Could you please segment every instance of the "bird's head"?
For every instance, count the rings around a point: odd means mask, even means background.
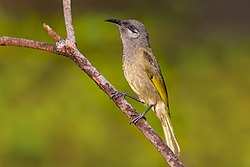
[[[108,22],[115,23],[119,28],[120,32],[123,43],[128,43],[126,42],[132,43],[130,42],[142,44],[144,43],[147,43],[148,45],[148,34],[146,29],[144,25],[140,22],[136,20],[129,20],[131,19],[126,20],[110,19],[104,20]]]

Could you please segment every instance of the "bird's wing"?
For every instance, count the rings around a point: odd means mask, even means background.
[[[152,82],[155,87],[160,95],[160,96],[166,105],[168,106],[168,102],[167,93],[166,87],[164,81],[160,78],[156,76],[153,76],[151,79]]]
[[[168,98],[166,86],[158,64],[156,59],[154,55],[153,54],[152,50],[143,50],[143,56],[145,59],[145,70],[150,80],[151,81],[158,92],[161,98],[167,107],[169,107],[168,100]]]

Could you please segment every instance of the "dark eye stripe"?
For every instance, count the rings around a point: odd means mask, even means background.
[[[137,29],[132,25],[128,25],[127,28],[134,33],[137,33]]]

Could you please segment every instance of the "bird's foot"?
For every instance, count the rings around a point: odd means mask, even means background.
[[[120,92],[116,91],[117,92],[113,92],[111,95],[111,99],[115,100],[121,97],[128,97],[137,101],[144,104],[144,102],[137,98],[129,94],[124,92]]]
[[[121,97],[125,97],[126,95],[126,93],[117,91],[113,92],[111,95],[111,99],[115,100]]]
[[[131,115],[136,117],[134,119],[130,121],[130,125],[133,124],[135,124],[142,118],[146,120],[145,115],[145,113],[141,113],[143,114],[133,115]]]
[[[151,104],[147,109],[148,110],[145,110],[142,114],[134,115],[136,117],[129,123],[132,124],[132,123],[135,124],[142,118],[144,118],[146,120],[145,116],[147,113],[154,105]]]

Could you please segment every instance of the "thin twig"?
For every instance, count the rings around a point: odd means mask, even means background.
[[[58,54],[58,52],[56,50],[56,46],[52,44],[41,42],[33,40],[31,40],[20,38],[16,38],[4,36],[0,36],[0,46],[12,46],[23,47],[35,49],[46,51]]]
[[[66,29],[67,37],[68,41],[69,39],[72,43],[76,43],[75,35],[74,30],[72,18],[71,5],[71,1],[69,0],[63,0],[63,7],[64,17]]]
[[[62,38],[51,28],[45,23],[43,25],[44,28],[51,37],[57,42],[59,42]]]

